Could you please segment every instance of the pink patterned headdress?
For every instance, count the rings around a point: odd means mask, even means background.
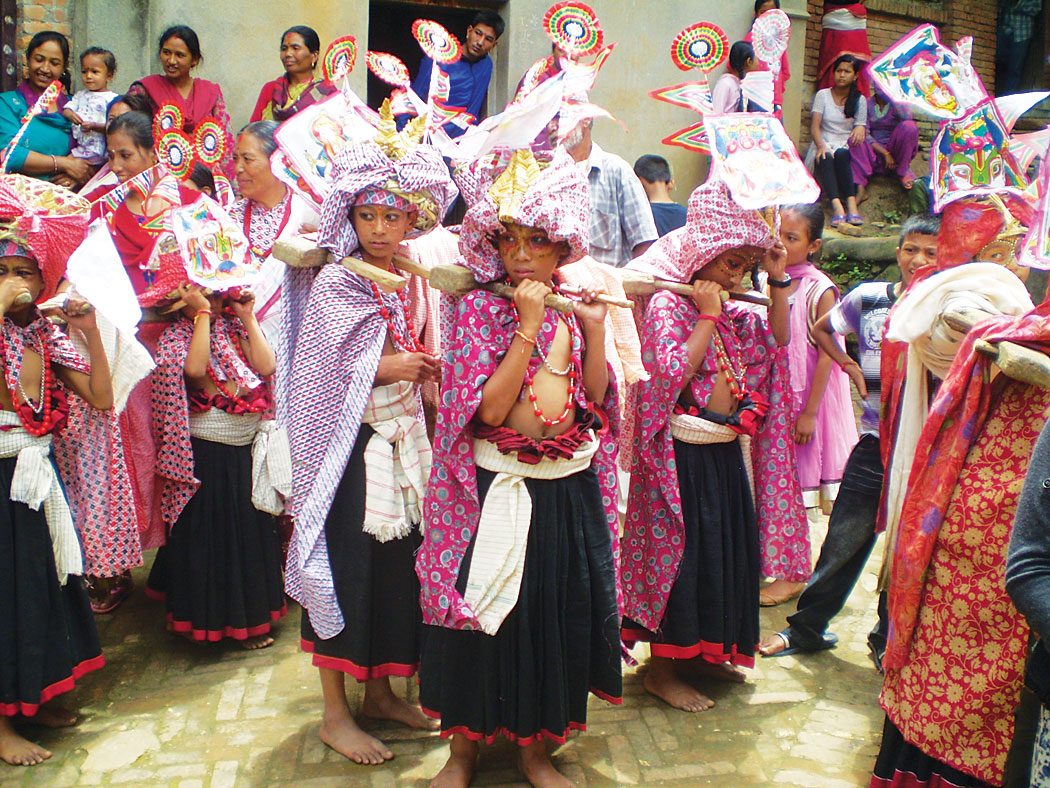
[[[479,183],[488,183],[489,187],[480,194],[463,219],[460,235],[460,249],[464,264],[472,270],[478,281],[487,282],[501,278],[505,273],[503,263],[491,239],[501,228],[503,222],[512,222],[523,226],[541,228],[553,241],[567,243],[571,252],[564,262],[573,262],[584,256],[589,248],[589,206],[587,177],[566,152],[560,149],[546,167],[534,158],[531,150],[516,151],[501,172],[475,173]]]
[[[725,184],[719,179],[711,177],[693,192],[687,205],[687,218],[678,278],[688,282],[695,273],[726,251],[745,246],[768,248],[773,247],[774,241],[770,226],[758,211],[743,208],[734,202]]]

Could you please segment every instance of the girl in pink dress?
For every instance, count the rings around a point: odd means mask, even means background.
[[[794,417],[794,439],[798,472],[806,508],[820,507],[828,513],[837,494],[845,462],[858,437],[847,375],[833,364],[829,356],[817,348],[811,336],[811,327],[839,301],[839,293],[836,284],[809,260],[820,251],[824,214],[818,203],[786,207],[781,212],[781,239],[788,252],[787,272],[791,278],[790,303],[791,340],[788,346]],[[768,606],[778,604],[800,593],[809,574],[808,566],[804,576],[779,577],[761,593],[761,604]]]

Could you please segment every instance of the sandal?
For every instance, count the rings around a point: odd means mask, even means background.
[[[850,225],[855,226],[861,226],[864,224],[864,220],[863,216],[857,213],[851,213],[846,216],[846,220]]]
[[[780,638],[784,645],[783,649],[775,653],[768,654],[759,650],[764,658],[773,658],[790,655],[798,653],[813,652],[835,648],[839,640],[838,636],[833,633],[826,633],[822,636],[822,640],[821,644],[811,647],[804,647],[792,644],[788,634],[788,629],[780,632],[775,633],[774,636]]]
[[[114,578],[108,579],[109,583],[108,592],[103,588],[91,588],[90,603],[93,614],[104,615],[114,612],[119,605],[129,597],[134,587],[134,583],[130,576],[121,575]]]
[[[847,216],[840,214],[831,216],[829,223],[832,228],[835,228],[847,221]]]

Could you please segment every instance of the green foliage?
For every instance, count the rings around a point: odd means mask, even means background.
[[[839,254],[832,257],[825,257],[819,261],[818,267],[836,283],[842,293],[846,292],[860,282],[883,279],[887,281],[896,280],[897,276],[887,276],[891,264],[880,262],[853,260],[847,258],[845,254]]]
[[[892,210],[883,211],[884,220],[889,224],[894,225],[899,225],[903,219],[903,215],[901,209],[896,209]]]

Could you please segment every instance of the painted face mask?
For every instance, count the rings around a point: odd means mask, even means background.
[[[959,120],[944,123],[932,146],[934,182],[934,209],[940,211],[949,202],[967,196],[998,193],[1007,190],[1020,194],[1028,183],[1014,160],[1008,148],[1009,135],[1005,123],[990,98]]]
[[[954,51],[941,43],[937,29],[931,25],[922,25],[902,38],[871,63],[869,68],[872,80],[891,101],[908,104],[936,118],[943,120],[958,119],[989,96],[969,61],[969,42],[962,38]]]

